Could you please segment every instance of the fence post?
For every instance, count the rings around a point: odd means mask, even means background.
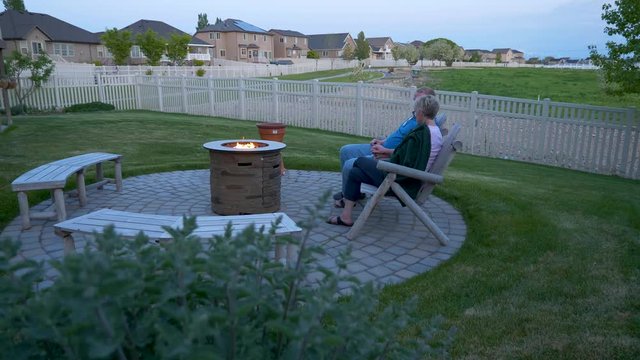
[[[478,105],[478,92],[474,90],[471,94],[471,98],[469,110],[469,117],[468,121],[472,131],[471,136],[471,153],[473,156],[475,149],[475,137],[476,129],[477,125],[476,112]]]
[[[363,94],[362,96],[363,88],[363,81],[358,81],[356,89],[356,111],[357,131],[357,135],[363,136],[364,119],[363,110]]]
[[[98,90],[99,101],[104,103],[106,102],[103,84],[103,80],[101,75],[96,75],[97,80]]]
[[[54,94],[55,96],[56,108],[60,108],[62,107],[61,102],[60,90],[59,85],[58,76],[54,74],[53,78]]]
[[[276,122],[278,121],[279,111],[279,98],[278,91],[279,93],[278,79],[276,76],[272,81],[273,102],[273,106],[272,110],[273,112],[272,119]]]
[[[312,111],[311,118],[314,128],[320,129],[319,125],[319,106],[320,88],[318,79],[314,79],[312,82]]]
[[[241,112],[240,117],[241,119],[246,120],[246,102],[245,85],[245,81],[243,78],[239,78],[239,90],[240,110]]]
[[[187,114],[188,112],[187,100],[186,85],[186,77],[183,75],[181,79],[181,87],[182,99],[182,103],[183,113]]]
[[[140,90],[141,85],[142,75],[138,75],[134,77],[134,88],[136,95],[136,100],[137,102],[135,108],[139,110],[142,108],[141,89]]]
[[[157,85],[159,104],[159,111],[162,112],[164,111],[163,100],[163,93],[161,83],[161,77],[156,75],[154,75]]]
[[[213,86],[213,80],[212,78],[208,78],[207,82],[208,92],[208,98],[210,105],[210,110],[211,116],[215,116],[215,108],[214,104],[215,100],[215,96]]]
[[[626,111],[626,122],[624,131],[623,150],[622,155],[621,166],[618,175],[622,176],[626,175],[628,167],[628,155],[630,150],[630,146],[631,130],[635,114],[636,109],[633,107],[629,107]]]

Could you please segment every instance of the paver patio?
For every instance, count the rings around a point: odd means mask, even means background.
[[[409,209],[401,207],[397,200],[385,200],[380,203],[369,218],[365,228],[356,239],[350,241],[345,237],[348,227],[330,225],[323,222],[326,217],[339,211],[329,202],[323,207],[323,215],[311,232],[310,241],[325,248],[327,254],[318,260],[330,268],[336,269],[334,258],[350,244],[352,248],[352,258],[346,271],[363,281],[372,280],[382,284],[399,282],[431,269],[455,254],[463,243],[466,235],[466,226],[460,213],[446,202],[432,195],[423,207],[437,224],[450,239],[448,246],[441,246]],[[91,190],[86,207],[80,208],[76,199],[67,197],[66,202],[68,219],[103,208],[154,214],[177,215],[213,215],[210,204],[209,170],[188,170],[137,176],[124,179],[122,192]],[[286,213],[295,221],[306,220],[309,215],[306,208],[314,205],[326,190],[339,191],[341,182],[340,173],[311,171],[288,170],[282,179],[281,202],[281,211]],[[57,220],[33,220],[31,229],[23,230],[18,216],[2,232],[0,236],[21,240],[20,256],[36,260],[60,259],[63,255],[63,241],[54,234],[53,227]],[[79,250],[86,244],[87,238],[80,235],[76,237],[76,245]],[[48,199],[32,208],[41,211],[52,204]],[[57,275],[54,268],[47,266],[47,276],[50,282]],[[356,208],[356,216],[363,208],[359,204]]]

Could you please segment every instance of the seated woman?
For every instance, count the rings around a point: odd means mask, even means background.
[[[404,137],[402,141],[391,154],[390,162],[420,170],[429,169],[434,161],[443,144],[442,134],[433,120],[439,110],[439,105],[434,95],[429,95],[417,99],[414,106],[415,115],[418,123],[417,127]],[[364,183],[379,186],[384,180],[386,173],[376,168],[378,158],[386,157],[384,153],[378,153],[375,160],[369,157],[360,157],[355,161],[354,166],[350,171],[345,187],[344,198],[344,207],[340,216],[332,216],[326,222],[334,225],[352,226],[354,221],[352,217],[352,211],[360,195],[360,185]],[[410,178],[398,175],[396,180],[411,197],[415,197],[422,184],[420,180]]]

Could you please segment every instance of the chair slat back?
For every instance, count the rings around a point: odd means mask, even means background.
[[[429,172],[433,174],[442,175],[454,157],[456,152],[462,147],[462,143],[455,140],[461,128],[460,124],[455,124],[449,133],[443,140],[443,145],[436,158]],[[424,203],[432,192],[436,184],[424,182],[415,199],[415,202],[420,205]]]

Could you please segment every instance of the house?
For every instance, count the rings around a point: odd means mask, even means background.
[[[392,60],[393,58],[391,50],[393,49],[394,43],[390,37],[377,37],[373,38],[368,38],[366,39],[370,46],[372,50],[372,55],[374,59],[383,60]]]
[[[464,50],[464,60],[466,61],[470,60],[472,56],[476,53],[480,56],[480,62],[495,62],[496,54],[495,54],[488,50],[482,49],[468,49]]]
[[[342,58],[345,48],[348,46],[355,51],[356,45],[354,40],[349,33],[335,33],[333,34],[320,34],[308,35],[309,43],[309,49],[314,50],[322,58]]]
[[[306,58],[309,49],[307,36],[299,32],[290,30],[271,29],[267,32],[273,36],[274,58]]]
[[[418,49],[420,49],[424,44],[424,42],[419,40],[415,40],[411,42],[410,41],[410,45],[412,45]]]
[[[226,19],[207,26],[195,33],[195,37],[215,47],[214,58],[246,62],[267,62],[273,58],[274,54],[274,46],[273,35],[258,27],[240,20],[234,19]]]
[[[98,56],[98,48],[100,44],[99,37],[95,34],[56,18],[46,14],[36,13],[26,11],[6,10],[0,14],[0,27],[6,44],[6,51],[9,53],[16,50],[26,55],[36,55],[42,53],[48,54],[53,60],[69,62],[82,62],[86,63],[100,60]]]
[[[141,19],[119,30],[130,31],[135,42],[136,35],[143,34],[149,30],[152,30],[165,40],[169,40],[173,34],[182,35],[189,35],[191,39],[188,45],[189,51],[186,61],[199,60],[207,62],[211,60],[214,50],[214,46],[198,38],[180,30],[168,24],[161,21],[149,20]],[[131,51],[130,59],[132,64],[141,64],[146,63],[146,59],[144,55],[141,51],[139,45],[133,45]],[[163,61],[168,61],[168,59],[163,59]]]
[[[499,53],[501,62],[511,63],[510,62],[524,63],[525,61],[523,52],[514,49],[508,48],[499,48],[491,50],[497,59]]]

